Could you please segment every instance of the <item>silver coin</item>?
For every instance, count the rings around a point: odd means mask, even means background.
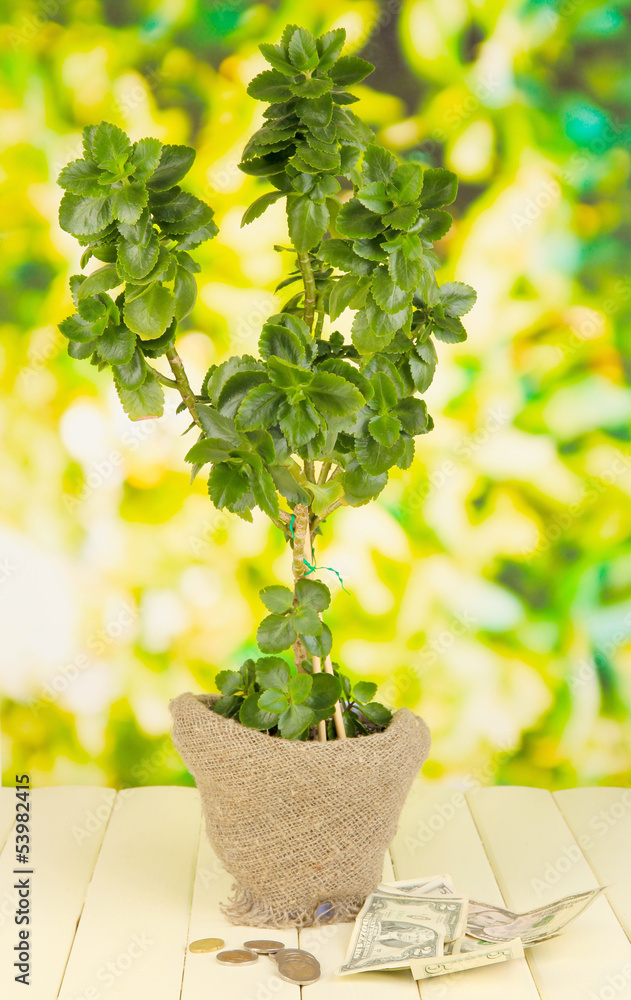
[[[251,951],[243,949],[235,949],[218,953],[216,957],[218,962],[225,965],[250,965],[258,962],[258,955]]]
[[[321,973],[319,963],[303,958],[294,957],[288,958],[278,964],[278,970],[280,978],[288,982],[298,985],[305,986],[313,984],[319,980]]]
[[[259,954],[266,955],[272,955],[284,949],[285,947],[283,943],[278,941],[261,939],[262,940],[249,940],[244,943],[244,948]]]
[[[317,962],[317,959],[312,954],[305,950],[297,948],[283,947],[283,949],[272,955],[273,959],[277,962],[283,959],[290,958],[302,958],[311,960]]]

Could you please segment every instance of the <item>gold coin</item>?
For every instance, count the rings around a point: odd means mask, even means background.
[[[217,960],[220,964],[229,965],[250,965],[258,962],[258,955],[251,951],[242,949],[237,949],[220,952],[217,956]]]
[[[220,950],[225,944],[224,940],[217,938],[206,938],[194,941],[189,944],[189,950],[193,953],[207,953]]]
[[[244,943],[244,948],[252,951],[258,954],[271,955],[276,953],[284,949],[285,945],[281,942],[273,940],[262,940],[249,940]]]
[[[286,959],[278,964],[278,968],[279,976],[284,980],[294,984],[304,986],[312,984],[318,981],[321,973],[319,964],[315,959],[311,960],[305,958],[295,957]]]

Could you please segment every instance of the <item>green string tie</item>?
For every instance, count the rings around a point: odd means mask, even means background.
[[[333,573],[337,576],[341,586],[341,589],[350,596],[350,592],[345,587],[340,573],[333,567],[327,566],[323,566],[318,568],[327,570]],[[303,555],[303,562],[307,568],[306,576],[310,575],[318,569],[317,565],[309,563]],[[294,532],[295,515],[292,515],[289,525],[289,530],[295,541],[295,530]]]

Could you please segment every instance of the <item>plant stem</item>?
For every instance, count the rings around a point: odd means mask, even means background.
[[[325,314],[322,308],[318,313],[318,317],[317,321],[314,335],[317,340],[321,337],[324,322]]]
[[[178,383],[174,380],[164,375],[156,369],[147,363],[146,363],[149,370],[160,383],[171,388],[179,389]]]
[[[339,498],[333,503],[319,516],[315,519],[312,526],[312,530],[314,530],[333,512],[341,506],[346,505],[344,498]]]
[[[341,708],[339,700],[335,705],[334,716],[334,723],[338,739],[347,739]],[[327,655],[324,659],[324,671],[333,675],[334,671],[330,655]]]
[[[326,461],[322,463],[317,482],[318,485],[322,485],[326,482],[328,474],[331,468],[332,462],[330,461]]]
[[[304,296],[304,309],[303,318],[308,327],[310,332],[312,331],[315,311],[316,299],[316,285],[310,258],[308,253],[297,253],[297,258],[303,281],[305,291]]]
[[[310,513],[308,506],[296,504],[294,508],[294,536],[293,553],[294,603],[297,604],[296,586],[299,580],[304,576],[305,566],[305,547],[307,542]],[[302,662],[308,655],[299,636],[293,644],[295,666],[298,672],[304,672]]]
[[[315,474],[315,467],[314,462],[309,460],[305,460],[304,465],[305,476],[307,480],[313,483],[317,482],[316,481]]]
[[[320,742],[327,742],[326,721],[322,720],[317,724],[318,738]],[[313,674],[321,673],[322,671],[320,658],[315,655],[312,655]]]
[[[174,375],[176,384],[183,401],[187,407],[193,420],[203,433],[203,426],[198,414],[196,406],[195,397],[187,377],[182,360],[174,347],[165,352],[171,368]]]

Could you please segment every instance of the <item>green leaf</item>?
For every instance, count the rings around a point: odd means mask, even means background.
[[[284,399],[284,393],[274,386],[266,385],[260,385],[250,390],[238,410],[236,420],[238,427],[246,431],[270,427],[278,422],[278,416],[279,406]]]
[[[331,120],[333,108],[333,102],[330,94],[326,93],[319,97],[315,98],[302,98],[297,101],[296,106],[296,112],[304,123],[310,127],[326,127]]]
[[[397,160],[391,153],[380,146],[372,144],[365,149],[362,170],[362,176],[364,185],[374,182],[379,182],[388,183],[390,179],[397,167]]]
[[[197,297],[197,285],[194,277],[185,267],[177,266],[174,285],[175,307],[175,319],[179,322],[189,315],[193,308]]]
[[[420,203],[423,208],[440,208],[453,202],[457,194],[458,182],[455,174],[443,168],[427,168],[423,176],[423,185],[420,198]]]
[[[112,367],[117,388],[128,390],[134,390],[140,387],[144,381],[147,374],[147,367],[143,354],[137,345],[131,359],[128,363]]]
[[[249,488],[248,480],[237,467],[227,462],[222,462],[214,466],[210,473],[208,481],[208,492],[211,500],[216,508],[221,509],[225,507],[230,508],[243,498]]]
[[[387,414],[380,414],[370,419],[368,426],[370,434],[378,443],[386,448],[392,448],[396,443],[400,436],[401,426],[398,420],[394,417]]]
[[[312,678],[312,685],[311,690],[308,696],[305,700],[305,705],[315,711],[319,711],[331,709],[339,699],[342,693],[342,686],[339,678],[330,673],[315,673]]]
[[[457,343],[462,342],[467,339],[467,334],[461,321],[458,317],[446,316],[442,318],[432,317],[432,328],[434,336],[438,339],[446,343]]]
[[[279,717],[279,729],[282,737],[286,739],[296,739],[310,726],[313,720],[313,712],[304,705],[292,705]]]
[[[415,352],[409,355],[409,362],[413,381],[415,386],[418,391],[423,392],[428,388],[433,379],[437,363],[437,358],[435,349],[431,340],[429,340],[415,346]]]
[[[193,148],[182,145],[169,145],[163,145],[160,161],[158,166],[147,181],[147,186],[153,191],[165,191],[177,184],[188,173],[195,159],[196,152]]]
[[[287,76],[294,76],[296,71],[294,67],[288,59],[284,49],[279,45],[264,43],[259,45],[259,49],[268,63],[276,70]]]
[[[369,475],[355,462],[345,470],[342,478],[345,500],[351,506],[360,506],[375,498],[386,486],[388,479],[387,473],[383,473],[378,476]]]
[[[318,255],[321,260],[340,270],[348,272],[358,276],[364,276],[370,274],[372,269],[369,261],[356,254],[347,241],[340,239],[331,239],[324,241]]]
[[[385,447],[377,442],[370,434],[356,437],[355,446],[357,459],[362,468],[372,476],[378,476],[396,464],[403,453],[404,443],[401,436],[393,447]]]
[[[120,365],[129,363],[133,357],[136,345],[136,336],[124,326],[109,326],[96,343],[96,351],[101,358],[111,364]]]
[[[384,266],[378,266],[373,273],[371,287],[372,295],[378,306],[388,313],[393,314],[398,312],[410,303],[412,296],[411,291],[402,288],[394,282],[388,268]]]
[[[315,375],[305,392],[311,402],[318,413],[322,413],[326,416],[337,416],[342,417],[351,415],[364,405],[364,398],[355,385],[340,376],[327,372],[322,371]]]
[[[326,610],[329,606],[331,602],[331,595],[328,587],[320,581],[310,579],[306,577],[303,577],[296,582],[296,596],[299,602],[303,607],[307,607],[319,612]]]
[[[70,341],[68,344],[68,355],[72,358],[78,360],[83,360],[92,357],[96,347],[96,339],[85,342]]]
[[[134,167],[134,175],[136,180],[145,181],[154,173],[160,162],[162,150],[162,143],[156,138],[148,137],[138,141],[134,145],[131,160]]]
[[[73,342],[82,343],[86,343],[90,342],[97,336],[101,335],[105,327],[106,317],[103,318],[100,330],[91,323],[77,314],[63,320],[59,325],[60,332],[68,339]]]
[[[332,644],[332,637],[330,629],[326,624],[322,624],[322,628],[319,634],[315,635],[307,634],[301,634],[301,639],[305,647],[310,654],[321,658],[327,656],[331,652]]]
[[[317,412],[307,400],[301,400],[296,403],[290,404],[285,400],[278,409],[280,427],[291,447],[295,449],[305,444],[313,438],[320,428],[320,422]]]
[[[270,473],[274,481],[276,488],[289,503],[293,505],[297,503],[309,505],[311,498],[309,494],[297,482],[292,475],[289,469],[281,465],[270,466]]]
[[[386,194],[386,186],[384,182],[372,182],[362,187],[356,194],[357,199],[367,208],[372,212],[382,215],[390,212],[393,208],[393,202]]]
[[[314,69],[318,63],[318,56],[316,42],[312,34],[302,27],[298,27],[294,32],[288,44],[287,50],[290,59],[292,63],[298,70],[302,72]]]
[[[363,705],[364,705],[370,702],[374,696],[377,690],[377,684],[369,682],[357,682],[353,688],[353,700]]]
[[[130,281],[138,281],[146,276],[157,263],[159,247],[157,234],[153,232],[150,237],[149,241],[145,246],[123,239],[118,243],[117,266],[120,270],[121,276]]]
[[[338,476],[332,481],[322,485],[318,485],[313,483],[309,483],[309,487],[310,491],[313,495],[313,501],[311,505],[313,513],[319,516],[330,507],[332,503],[343,496],[343,489]]]
[[[263,653],[276,653],[284,651],[292,646],[297,636],[297,631],[292,617],[286,617],[276,614],[271,614],[263,620],[257,631],[257,644]]]
[[[279,513],[279,504],[274,481],[267,469],[264,468],[257,472],[254,472],[251,485],[255,500],[257,504],[272,520],[277,520]]]
[[[316,40],[316,44],[319,57],[318,67],[321,72],[330,69],[340,56],[346,37],[346,32],[344,28],[337,28],[325,33]]]
[[[124,317],[126,325],[143,340],[152,340],[162,335],[171,322],[175,312],[175,302],[173,294],[165,287],[158,283],[154,283],[145,288],[130,301],[128,293],[142,286],[127,286],[124,309]]]
[[[212,710],[216,713],[227,718],[232,718],[237,715],[243,702],[242,696],[236,695],[229,695],[221,698],[212,704]]]
[[[259,342],[259,352],[262,358],[278,357],[294,365],[303,365],[305,361],[305,353],[303,345],[297,335],[285,327],[269,322],[264,325]]]
[[[404,205],[416,202],[420,195],[423,185],[423,171],[419,164],[411,163],[405,163],[396,167],[390,178],[388,190],[396,202]]]
[[[260,686],[264,688],[276,688],[284,691],[287,687],[291,676],[290,668],[282,658],[272,656],[268,657],[259,658],[256,663],[256,679]]]
[[[383,216],[383,220],[390,228],[408,231],[414,228],[419,216],[419,210],[416,206],[410,205],[405,205],[394,209]]]
[[[258,706],[260,709],[277,715],[286,711],[289,705],[289,701],[287,696],[283,691],[273,688],[267,688],[258,698]],[[275,723],[278,724],[278,718]]]
[[[117,173],[123,168],[131,153],[132,149],[130,141],[124,132],[115,125],[103,121],[97,127],[93,135],[91,144],[92,156],[99,166],[113,173]]]
[[[413,228],[425,241],[434,242],[441,239],[450,230],[452,223],[452,217],[448,212],[429,209],[423,209],[423,215],[419,218],[418,222]]]
[[[185,461],[197,465],[202,466],[208,463],[218,463],[227,461],[230,456],[230,450],[224,441],[218,438],[203,438],[192,447],[185,456]]]
[[[460,282],[447,282],[440,287],[440,299],[447,315],[454,317],[458,317],[464,315],[472,308],[476,301],[477,297],[475,290],[468,285]]]
[[[243,690],[243,680],[240,671],[225,670],[218,673],[215,677],[215,683],[219,691],[224,695],[231,695]]]
[[[336,220],[336,229],[342,235],[353,238],[373,237],[383,231],[384,225],[380,217],[367,209],[357,198],[353,198],[341,207]]]
[[[328,208],[323,204],[316,203],[306,196],[290,196],[287,200],[287,213],[290,236],[293,244],[297,251],[304,252],[313,248],[322,238],[327,229],[329,218]]]
[[[112,209],[115,217],[123,223],[134,224],[140,217],[143,209],[148,203],[148,193],[143,183],[132,182],[112,192]]]
[[[356,56],[341,56],[331,68],[330,72],[330,76],[337,87],[344,87],[358,83],[367,77],[374,70],[374,66],[369,62]]]
[[[116,387],[124,410],[132,421],[162,416],[164,405],[164,395],[161,385],[151,373],[147,373],[144,382],[137,388],[132,390]]]
[[[312,686],[312,677],[306,673],[300,673],[290,678],[288,688],[290,697],[293,703],[297,705],[304,702],[310,693]]]
[[[260,597],[266,607],[269,611],[282,614],[290,610],[293,606],[293,593],[288,587],[279,585],[273,585],[260,590]]]
[[[371,385],[373,389],[373,398],[371,402],[371,407],[383,413],[387,412],[395,406],[398,400],[398,395],[396,382],[390,377],[389,373],[379,370],[371,375]]]
[[[376,702],[370,702],[370,703],[362,705],[361,710],[362,714],[368,719],[377,725],[384,727],[388,726],[392,719],[392,713],[382,705]]]
[[[92,273],[92,274],[85,278],[77,292],[77,297],[79,300],[106,291],[119,285],[122,283],[114,264],[108,264]]]
[[[276,714],[264,710],[259,707],[258,703],[260,695],[256,692],[253,692],[244,699],[239,711],[239,720],[242,725],[261,731],[272,729],[277,725],[278,719]]]
[[[295,628],[297,632],[302,632],[308,635],[318,635],[322,630],[322,622],[318,615],[313,609],[300,605],[294,611],[291,617]]]
[[[76,195],[83,196],[103,196],[103,190],[98,181],[100,174],[97,164],[89,159],[78,159],[68,164],[60,173],[57,182],[63,188]]]
[[[100,197],[82,197],[67,191],[61,201],[59,211],[59,223],[62,229],[78,237],[92,235],[96,236],[110,224],[113,218],[112,201],[106,193]]]
[[[242,445],[243,439],[237,430],[235,426],[234,420],[219,412],[212,407],[197,403],[197,412],[201,422],[205,435],[210,438],[215,438],[223,441],[231,448],[237,448]]]
[[[404,290],[409,291],[416,289],[421,279],[422,267],[418,260],[407,257],[399,247],[394,252],[390,254],[388,262],[388,270],[393,281]]]
[[[284,196],[284,192],[280,191],[273,191],[265,194],[256,199],[246,210],[243,215],[241,222],[241,227],[249,224],[263,214],[268,207]]]
[[[292,91],[286,78],[283,73],[276,70],[265,70],[253,78],[247,88],[247,93],[252,97],[256,99],[268,102],[287,101],[292,97]]]
[[[428,418],[427,407],[424,401],[414,397],[407,397],[400,401],[392,412],[400,422],[402,428],[405,433],[414,436],[424,433],[427,428]],[[371,426],[371,433],[373,433]]]
[[[346,274],[335,281],[330,292],[328,311],[332,321],[338,318],[347,307],[359,308],[363,305],[369,285],[367,281],[352,274]]]

